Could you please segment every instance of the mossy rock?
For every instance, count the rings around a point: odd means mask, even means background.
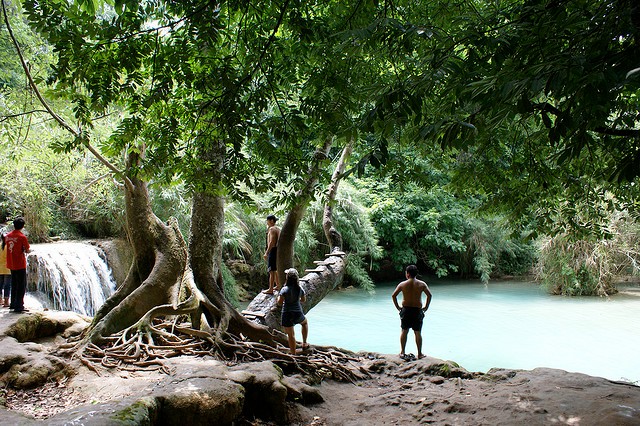
[[[7,330],[6,335],[14,338],[19,342],[33,341],[44,338],[54,336],[73,326],[78,327],[78,324],[82,325],[84,323],[88,325],[88,319],[84,318],[80,315],[69,312],[55,312],[36,313],[22,316],[13,324]]]
[[[428,370],[427,368],[427,373],[434,376],[441,376],[447,378],[473,378],[473,374],[461,367],[456,363],[451,361],[446,361],[446,362],[430,364]]]
[[[43,385],[50,380],[56,381],[74,374],[74,370],[64,361],[58,358],[51,356],[43,356],[30,359],[26,363],[13,365],[3,377],[3,381],[14,388],[23,389],[35,388]]]
[[[160,404],[156,398],[148,397],[139,400],[112,415],[109,419],[114,425],[129,425],[133,426],[142,425],[153,425],[157,423],[157,417],[160,410]]]

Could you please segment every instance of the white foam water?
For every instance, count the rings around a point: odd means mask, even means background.
[[[58,310],[73,311],[84,315],[93,316],[97,310],[115,291],[116,285],[102,249],[92,244],[81,242],[58,242],[49,244],[35,244],[31,246],[32,250],[27,259],[27,296],[37,300],[43,307]]]

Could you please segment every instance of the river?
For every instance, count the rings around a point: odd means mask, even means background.
[[[469,371],[485,372],[492,367],[519,369],[532,369],[538,367],[550,367],[618,380],[640,383],[640,327],[640,287],[621,288],[623,292],[608,298],[550,296],[534,283],[513,281],[491,282],[487,285],[466,281],[436,281],[429,284],[434,296],[423,327],[423,352],[427,355],[456,362]],[[332,345],[356,351],[363,350],[384,353],[399,353],[399,318],[390,298],[396,283],[377,284],[375,295],[359,289],[347,289],[333,292],[308,313],[310,327],[309,342],[313,344]],[[410,330],[406,351],[416,353],[415,341]],[[299,339],[299,326],[296,330]]]

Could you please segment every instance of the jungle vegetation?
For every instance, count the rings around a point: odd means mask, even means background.
[[[640,8],[633,0],[387,1],[316,1],[308,2],[83,0],[75,2],[29,1],[5,1],[2,46],[2,175],[6,178],[1,203],[6,213],[27,215],[35,238],[43,240],[52,235],[104,236],[126,235],[135,247],[135,273],[97,315],[88,339],[97,340],[140,321],[144,311],[167,305],[180,306],[177,296],[186,291],[193,303],[179,311],[218,324],[218,339],[228,330],[267,341],[270,337],[232,312],[222,290],[222,256],[255,256],[256,232],[242,233],[242,229],[255,229],[267,211],[286,215],[280,267],[310,261],[323,243],[317,216],[340,153],[351,152],[333,212],[352,258],[350,275],[366,287],[365,267],[376,268],[386,259],[400,271],[403,264],[417,262],[438,276],[455,273],[487,279],[493,274],[522,273],[531,267],[539,243],[539,275],[556,292],[570,294],[609,294],[615,270],[636,274],[637,185],[640,162],[638,115]]]

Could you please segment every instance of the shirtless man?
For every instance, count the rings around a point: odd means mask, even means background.
[[[267,240],[266,249],[263,257],[267,262],[267,269],[269,276],[269,289],[263,291],[263,293],[274,295],[274,285],[276,291],[279,291],[281,287],[279,282],[279,278],[277,272],[276,259],[277,261],[277,244],[280,234],[280,229],[275,225],[277,220],[276,215],[269,215],[266,220],[267,226]]]
[[[392,295],[393,303],[400,313],[401,323],[401,334],[400,338],[401,348],[400,358],[405,359],[405,349],[409,327],[414,330],[415,337],[418,354],[418,359],[426,357],[422,352],[422,343],[421,330],[424,316],[431,302],[432,295],[426,283],[416,278],[418,271],[416,265],[410,265],[406,267],[405,275],[407,280],[399,283]],[[402,308],[398,305],[397,296],[401,291],[403,296],[402,304]],[[427,297],[424,308],[422,307],[421,296],[424,291]]]

